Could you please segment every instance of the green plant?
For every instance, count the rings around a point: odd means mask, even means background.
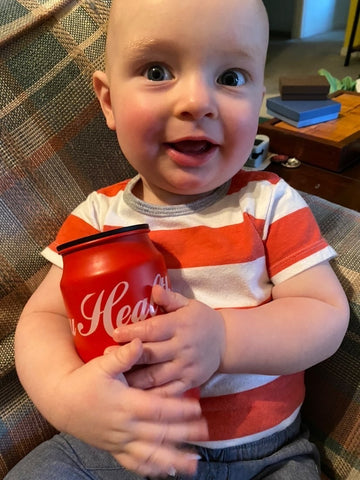
[[[330,85],[330,94],[340,90],[351,91],[355,91],[356,87],[357,81],[352,79],[349,75],[340,80],[331,75],[328,71],[324,69],[321,69],[317,71],[321,75],[325,76]]]

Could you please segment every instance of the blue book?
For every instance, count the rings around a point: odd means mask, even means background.
[[[299,128],[309,126],[328,121],[337,119],[339,115],[339,112],[332,113],[318,116],[311,118],[303,120],[295,121],[273,111],[267,108],[267,113],[273,117],[275,117],[295,127]]]
[[[339,114],[341,109],[341,104],[331,99],[319,100],[282,100],[281,96],[267,98],[266,106],[276,118],[280,115],[296,122],[298,122],[322,116],[334,114]]]

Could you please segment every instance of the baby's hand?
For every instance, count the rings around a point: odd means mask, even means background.
[[[96,358],[69,374],[59,385],[59,396],[62,402],[62,407],[67,413],[65,431],[99,448],[109,451],[124,467],[134,471],[143,476],[151,476],[164,475],[174,470],[192,474],[196,471],[197,459],[190,453],[179,449],[175,446],[186,442],[207,440],[207,428],[205,420],[201,419],[201,410],[197,401],[180,398],[165,398],[154,394],[129,387],[122,372],[128,371],[142,355],[142,344],[138,339],[127,345],[113,349],[109,354]]]
[[[164,289],[157,285],[153,287],[153,301],[169,313],[160,315],[142,322],[117,328],[113,337],[116,342],[125,343],[138,338],[144,343],[144,350],[138,363],[148,365],[133,371],[126,376],[129,385],[137,388],[146,389],[152,388],[154,392],[167,396],[179,395],[192,388],[200,385],[210,378],[218,369],[221,361],[225,334],[225,329],[223,319],[220,313],[200,302],[195,300],[188,299],[181,295]]]

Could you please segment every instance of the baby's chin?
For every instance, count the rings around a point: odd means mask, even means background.
[[[150,190],[145,188],[142,200],[143,199],[147,203],[159,205],[178,205],[191,203],[209,195],[214,189],[202,191],[202,190],[194,192],[194,189],[189,188],[172,188],[164,189],[165,188],[152,189]]]

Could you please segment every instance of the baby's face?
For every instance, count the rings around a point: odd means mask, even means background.
[[[102,95],[98,93],[109,127],[116,130],[119,143],[126,157],[143,178],[142,186],[136,193],[147,202],[171,204],[188,202],[219,186],[229,179],[243,166],[251,150],[257,129],[259,112],[264,92],[263,76],[268,34],[266,17],[262,4],[257,0],[180,0],[114,0],[108,34],[106,84]]]

